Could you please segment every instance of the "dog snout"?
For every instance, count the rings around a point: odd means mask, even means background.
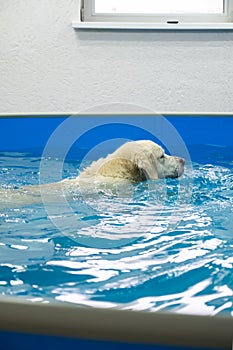
[[[185,164],[185,159],[184,159],[180,157],[175,157],[178,163],[180,163],[180,165],[184,166]]]
[[[185,163],[185,159],[181,158],[179,158],[179,162],[180,162],[183,167]]]
[[[177,177],[180,177],[184,172],[184,167],[185,161],[184,159],[180,157],[176,157],[178,162]]]

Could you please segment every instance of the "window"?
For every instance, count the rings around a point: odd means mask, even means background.
[[[74,22],[72,26],[82,28],[139,29],[220,29],[233,29],[232,15],[233,7],[233,0],[79,0],[79,16],[78,21]]]
[[[162,0],[158,1],[152,0],[132,0],[95,0],[95,13],[98,14],[114,14],[112,13],[125,14],[129,13],[136,14],[163,14],[171,13],[169,14],[186,13],[190,14],[193,13],[205,13],[218,14],[223,13],[224,9],[224,2],[221,0],[194,0],[196,1],[180,0],[175,1],[173,0]]]

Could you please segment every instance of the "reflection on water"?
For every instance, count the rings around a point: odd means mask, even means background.
[[[175,180],[160,181],[136,185],[118,195],[109,189],[97,191],[93,194],[74,191],[67,196],[73,215],[58,203],[52,203],[62,224],[61,233],[49,219],[42,204],[4,209],[0,213],[0,294],[5,295],[22,295],[31,300],[42,301],[50,298],[83,305],[140,310],[161,311],[196,314],[222,314],[233,315],[233,259],[232,255],[233,241],[233,170],[229,167],[195,164],[192,172],[188,170],[181,181]],[[36,184],[38,180],[39,159],[23,155],[12,156],[8,154],[1,157],[0,183],[3,189],[10,189],[29,184]],[[66,176],[76,176],[77,163],[68,162],[65,167]],[[192,193],[187,190],[186,183],[192,186]]]

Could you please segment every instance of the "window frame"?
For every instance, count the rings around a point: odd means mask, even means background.
[[[224,0],[224,14],[157,14],[153,15],[147,14],[98,14],[95,13],[95,0],[78,0],[79,6],[77,20],[73,22],[73,28],[94,29],[155,29],[165,30],[169,29],[178,30],[182,29],[186,30],[205,29],[209,30],[228,29],[233,30],[233,0]]]

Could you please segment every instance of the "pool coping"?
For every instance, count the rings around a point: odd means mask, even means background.
[[[102,340],[133,343],[164,345],[202,347],[215,349],[231,349],[233,336],[233,318],[229,317],[188,315],[171,313],[161,313],[89,307],[54,301],[38,302],[29,301],[21,297],[0,297],[0,331],[5,331],[34,334],[43,335],[58,336],[94,340]]]
[[[100,112],[82,112],[68,111],[66,112],[30,112],[22,113],[24,112],[14,113],[15,112],[9,113],[0,113],[0,118],[18,118],[29,117],[27,118],[39,117],[43,118],[50,117],[88,117],[86,116],[93,117],[110,117],[108,116],[115,117],[120,116],[120,117],[124,116],[126,117],[149,116],[156,117],[154,116],[175,117],[229,117],[233,118],[233,112],[195,112],[185,111],[181,112],[175,111],[171,112],[167,111],[143,112],[144,111],[134,112],[114,112],[116,111],[110,112],[106,111]]]

